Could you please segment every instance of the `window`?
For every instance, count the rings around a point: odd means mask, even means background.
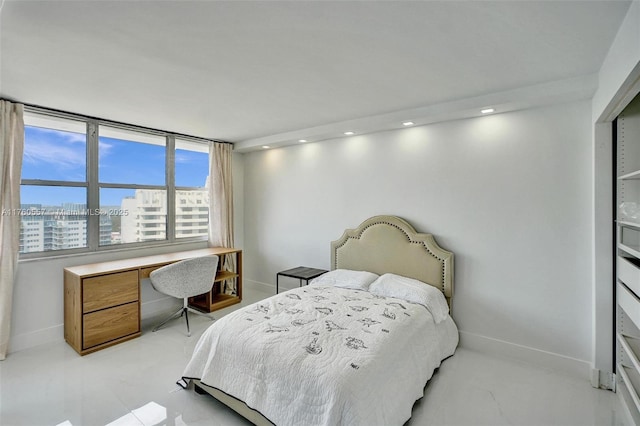
[[[101,125],[99,129],[98,176],[100,207],[101,216],[111,222],[111,231],[108,235],[101,233],[99,246],[163,240],[167,240],[167,205],[166,158],[167,140],[166,136],[145,133]]]
[[[15,213],[21,215],[20,254],[27,257],[40,256],[62,250],[72,252],[101,250],[126,245],[151,245],[182,240],[205,240],[208,233],[208,192],[206,186],[208,175],[208,142],[181,136],[177,139],[173,134],[111,123],[105,121],[29,108],[25,113],[25,147],[22,171],[21,192],[21,208]],[[182,214],[194,209],[203,211],[201,215]]]
[[[183,238],[208,235],[208,216],[209,196],[206,184],[209,172],[209,163],[208,146],[181,139],[176,139],[175,146],[176,206],[175,214],[176,222],[176,238]],[[207,221],[203,222],[197,215],[193,215],[194,209],[201,209],[205,214]]]
[[[105,183],[164,186],[166,178],[165,168],[166,162],[166,136],[143,133],[138,131],[127,130],[101,125],[99,129],[99,180],[101,184]]]
[[[25,134],[21,184],[21,209],[17,212],[11,212],[21,216],[20,253],[27,253],[87,247],[87,193],[88,189],[87,168],[86,124],[79,121],[47,116],[29,116],[25,115]]]

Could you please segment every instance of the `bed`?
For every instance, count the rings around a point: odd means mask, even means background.
[[[284,292],[231,313],[218,320],[203,333],[183,374],[183,379],[192,381],[198,393],[208,393],[257,425],[403,424],[410,418],[413,404],[423,396],[425,385],[443,360],[454,353],[458,343],[458,331],[449,313],[453,292],[453,254],[439,246],[432,235],[416,232],[410,224],[397,216],[374,216],[356,228],[346,230],[341,238],[331,243],[331,271],[315,280],[309,285]]]

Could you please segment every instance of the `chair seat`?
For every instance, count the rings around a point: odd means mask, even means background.
[[[213,286],[218,267],[219,257],[214,255],[183,260],[154,270],[150,275],[150,280],[153,288],[159,292],[177,298],[183,299],[183,307],[154,328],[155,331],[172,319],[180,314],[185,317],[188,334],[190,335],[188,316],[189,309],[194,313],[203,314],[188,307],[188,298],[194,296],[210,292]]]

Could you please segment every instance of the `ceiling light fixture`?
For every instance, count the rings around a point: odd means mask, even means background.
[[[343,135],[351,136],[349,135],[353,135],[356,134],[352,131],[348,131],[343,133],[345,134]]]
[[[299,139],[299,141],[297,142],[304,143],[308,141],[305,139]]]
[[[407,121],[402,123],[404,126],[409,126],[414,125],[414,122],[410,121]]]
[[[262,148],[265,149],[269,149],[270,147],[271,146],[263,145]]]
[[[494,112],[496,110],[493,108],[485,108],[487,109],[482,109],[481,112],[482,114],[486,114]]]

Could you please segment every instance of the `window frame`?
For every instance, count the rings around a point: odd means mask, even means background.
[[[207,241],[209,236],[201,236],[176,238],[176,190],[203,190],[196,187],[175,187],[175,138],[205,145],[212,143],[229,143],[221,141],[196,137],[177,133],[138,126],[102,119],[52,110],[40,107],[25,105],[25,115],[35,115],[84,122],[86,126],[86,169],[85,182],[38,179],[21,179],[20,185],[64,187],[79,187],[86,188],[87,194],[86,207],[88,212],[97,211],[100,207],[100,189],[150,189],[165,190],[167,195],[166,239],[137,242],[112,244],[100,246],[100,215],[87,215],[87,247],[23,253],[18,254],[20,260],[58,257],[72,255],[137,249]],[[99,126],[105,126],[130,131],[165,137],[165,185],[106,183],[99,183]]]

